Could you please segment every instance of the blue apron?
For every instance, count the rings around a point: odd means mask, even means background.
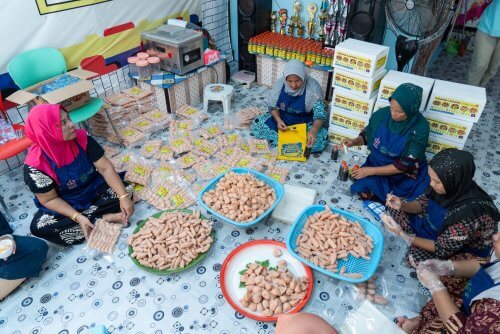
[[[81,211],[89,208],[92,202],[101,185],[105,182],[104,178],[99,174],[83,149],[79,146],[79,153],[73,162],[65,166],[58,168],[54,162],[44,152],[45,156],[53,169],[60,183],[57,187],[57,191],[58,195],[76,210]],[[48,213],[57,214],[57,213],[42,206],[35,196],[35,204],[40,210]]]
[[[427,162],[425,161],[418,165],[417,177],[414,179],[402,173],[388,176],[371,176],[357,180],[351,185],[351,193],[358,193],[372,191],[380,200],[385,201],[388,193],[392,191],[394,195],[404,198],[408,201],[412,201],[426,190],[429,185],[430,181],[427,170]],[[389,132],[387,125],[388,117],[377,129],[372,143],[368,143],[371,153],[362,167],[377,167],[390,165],[403,154],[409,135],[413,131],[411,127],[409,131],[400,135]],[[416,117],[414,123],[419,119]]]
[[[313,122],[313,112],[306,112],[305,101],[306,89],[304,89],[304,94],[297,96],[291,96],[285,92],[285,85],[283,85],[280,95],[278,99],[277,105],[280,111],[280,116],[284,123],[288,126],[296,124],[307,123]],[[277,123],[274,117],[270,117],[265,123],[271,130],[277,131]]]
[[[463,303],[463,307],[467,315],[471,315],[471,309],[472,299],[481,293],[485,291],[500,285],[500,282],[495,284],[495,283],[489,274],[484,270],[487,268],[494,265],[500,265],[499,258],[493,262],[480,267],[479,271],[469,280],[466,286],[462,295]]]
[[[447,210],[432,200],[430,198],[425,212],[423,215],[410,215],[409,221],[412,229],[418,238],[419,237],[432,240],[436,240],[438,233],[442,227],[444,223],[445,217]]]

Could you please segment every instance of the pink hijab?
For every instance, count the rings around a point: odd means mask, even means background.
[[[278,316],[277,324],[276,329],[276,334],[338,334],[338,332],[324,320],[320,317],[316,315],[308,313],[297,313],[293,314],[282,314]]]
[[[60,113],[60,106],[51,104],[42,104],[34,107],[29,113],[25,127],[25,134],[33,143],[29,150],[25,160],[25,164],[41,171],[52,177],[59,185],[59,181],[55,172],[52,168],[44,153],[60,168],[73,162],[79,153],[77,142],[85,151],[87,146],[87,134],[85,130],[76,130],[76,140],[65,141],[63,138]]]

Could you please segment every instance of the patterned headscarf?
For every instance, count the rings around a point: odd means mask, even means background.
[[[445,188],[446,194],[440,195],[431,190],[430,198],[446,209],[445,226],[452,224],[459,219],[464,219],[468,217],[473,219],[485,214],[490,214],[495,221],[500,221],[500,215],[498,210],[489,195],[481,188],[476,183],[473,179],[475,171],[474,159],[471,153],[456,149],[444,149],[434,156],[429,165],[436,173]]]

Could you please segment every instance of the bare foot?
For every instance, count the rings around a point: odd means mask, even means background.
[[[409,319],[405,317],[398,317],[397,320],[397,326],[402,329],[403,329],[405,333],[410,333],[414,331],[418,325],[420,321],[420,316],[418,316],[411,319]]]
[[[124,217],[122,213],[121,212],[119,213],[107,214],[102,217],[102,219],[112,223],[119,223],[125,226],[128,226],[129,223],[128,222]]]

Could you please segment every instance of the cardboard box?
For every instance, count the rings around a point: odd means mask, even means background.
[[[445,139],[441,137],[437,137],[433,135],[430,135],[429,138],[428,144],[426,150],[426,155],[428,158],[433,156],[443,149],[450,148],[463,149],[464,145],[465,144],[458,143],[451,141]]]
[[[75,70],[65,73],[73,77],[81,79],[75,83],[69,85],[41,95],[36,92],[39,87],[51,82],[65,74],[59,75],[46,80],[22,90],[17,91],[6,98],[7,100],[20,105],[31,104],[40,104],[45,103],[62,105],[67,111],[72,111],[90,102],[90,97],[89,90],[93,89],[93,83],[87,79],[98,74],[96,73],[80,69],[75,69]]]
[[[487,100],[485,88],[461,84],[439,80],[435,80],[434,87],[426,109],[426,111],[440,114],[446,117],[450,117],[474,123],[478,121],[484,109]]]
[[[464,144],[474,124],[474,123],[459,120],[449,117],[444,117],[437,114],[424,112],[423,115],[429,122],[430,130],[430,134],[435,137],[440,137],[457,143]]]
[[[336,67],[351,71],[367,77],[374,77],[384,70],[386,64],[389,51],[389,47],[349,38],[335,47],[334,67]]]
[[[423,111],[425,108],[434,83],[435,79],[428,78],[421,76],[390,70],[385,76],[382,80],[380,86],[378,93],[378,100],[385,101],[389,104],[389,98],[393,93],[396,88],[400,85],[404,83],[411,83],[417,85],[423,89],[422,100],[419,110]]]
[[[370,78],[336,67],[335,66],[334,71],[333,79],[332,81],[335,88],[339,87],[343,89],[347,90],[354,94],[366,99],[370,99],[376,95],[382,79],[387,72],[385,69],[378,74],[374,77]]]
[[[374,113],[381,109],[385,107],[389,107],[390,105],[390,103],[385,101],[386,100],[381,100],[377,99],[374,106],[373,113]]]
[[[330,143],[340,145],[344,139],[353,139],[359,136],[359,132],[348,131],[340,127],[336,126],[329,126],[329,139]],[[369,150],[367,146],[363,145],[364,146],[360,146],[350,147],[349,150],[356,153],[366,156],[369,154]]]
[[[337,87],[334,91],[332,100],[331,105],[337,109],[341,109],[347,112],[357,115],[361,117],[369,118],[372,113],[375,102],[375,97],[368,99],[363,98],[356,95],[346,90]]]
[[[330,116],[330,124],[335,125],[344,129],[345,130],[354,132],[358,133],[364,129],[368,123],[369,119],[354,114],[348,113],[341,109],[338,109],[334,107],[331,107]]]

